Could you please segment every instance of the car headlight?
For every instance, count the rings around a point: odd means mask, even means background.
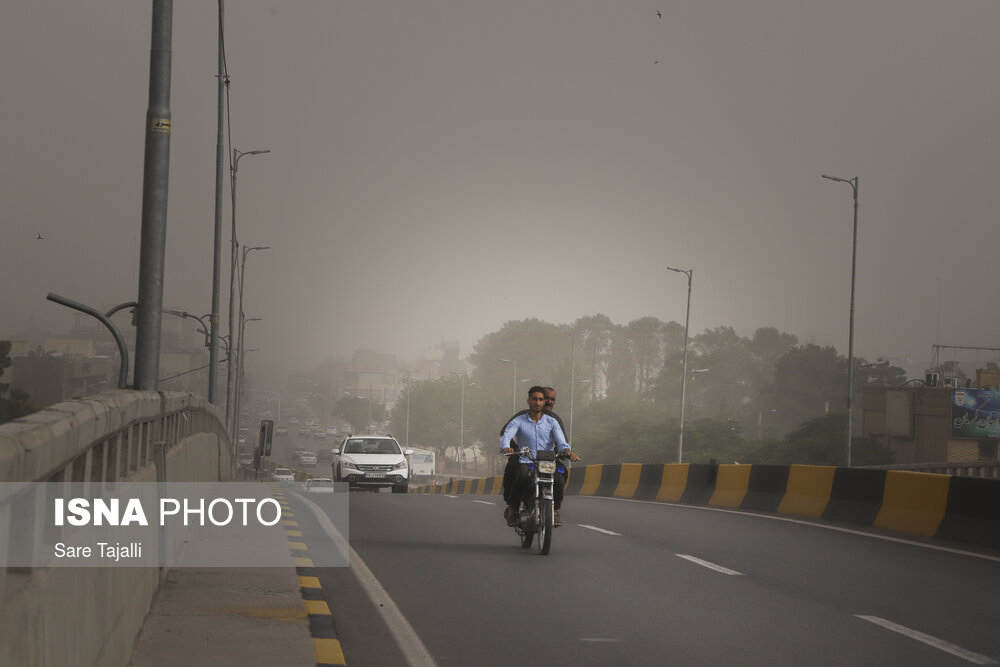
[[[343,468],[355,470],[359,470],[355,463],[354,463],[350,461],[342,461],[341,463],[341,467]]]
[[[553,461],[539,461],[537,463],[539,471],[543,473],[553,474],[556,470],[556,463]]]
[[[405,460],[405,459],[401,461],[392,466],[392,470],[402,469],[406,469],[407,468],[407,464]]]

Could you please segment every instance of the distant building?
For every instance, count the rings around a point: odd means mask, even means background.
[[[895,388],[886,386],[868,385],[863,388],[862,436],[885,443],[893,450],[896,464],[992,461],[1000,459],[998,444],[1000,438],[1000,393],[997,389],[997,371],[979,370],[974,384],[971,380],[968,387],[944,386],[929,374],[926,381],[917,386],[911,385]],[[973,397],[982,407],[982,425],[962,428],[962,407],[967,400],[971,406]]]
[[[41,338],[12,340],[11,355],[12,365],[2,378],[14,388],[27,392],[33,404],[41,408],[66,400],[82,397],[118,387],[120,361],[117,343],[105,327],[90,317],[78,314],[69,334],[48,334]],[[169,391],[188,391],[203,396],[207,394],[208,372],[208,352],[204,345],[205,336],[197,331],[200,326],[197,320],[164,315],[162,322],[161,351],[159,366],[160,388]],[[130,360],[134,360],[134,329],[119,322]]]

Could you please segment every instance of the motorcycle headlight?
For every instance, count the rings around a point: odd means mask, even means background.
[[[394,470],[401,469],[405,469],[407,468],[407,464],[405,460],[403,460],[393,465],[392,469]]]
[[[550,474],[554,474],[556,470],[556,463],[553,461],[537,461],[539,472]]]

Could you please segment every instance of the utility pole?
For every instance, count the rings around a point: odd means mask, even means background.
[[[140,259],[134,385],[138,390],[155,391],[158,385],[166,235],[171,118],[170,113],[171,44],[172,38],[172,0],[153,0],[150,60],[149,99],[146,117]]]
[[[223,238],[222,233],[223,198],[224,190],[224,140],[225,118],[224,111],[226,79],[224,49],[224,0],[218,0],[219,13],[218,22],[218,75],[216,175],[215,194],[213,276],[211,305],[209,361],[209,378],[208,399],[211,404],[218,407],[218,377],[219,353],[221,272]]]

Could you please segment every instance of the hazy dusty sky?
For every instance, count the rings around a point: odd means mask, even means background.
[[[887,0],[479,1],[237,1],[225,6],[233,147],[274,151],[240,161],[238,188],[239,240],[272,248],[249,256],[245,311],[265,321],[248,326],[248,346],[262,348],[247,364],[306,368],[316,358],[372,346],[408,357],[443,340],[460,340],[463,351],[508,320],[535,317],[560,324],[600,311],[620,323],[648,315],[683,323],[687,283],[666,266],[695,269],[691,331],[729,324],[744,336],[769,325],[847,353],[852,219],[851,188],[819,176],[861,177],[855,344],[859,355],[926,362],[933,344],[999,346],[1000,316],[993,295],[1000,168],[1000,2],[990,1]],[[2,338],[30,325],[63,331],[71,312],[44,299],[49,291],[98,306],[133,300],[137,292],[144,120],[147,104],[151,3],[134,0],[12,0],[0,19],[0,174]],[[182,0],[174,3],[171,168],[164,305],[201,313],[210,312],[216,128],[217,4]]]

